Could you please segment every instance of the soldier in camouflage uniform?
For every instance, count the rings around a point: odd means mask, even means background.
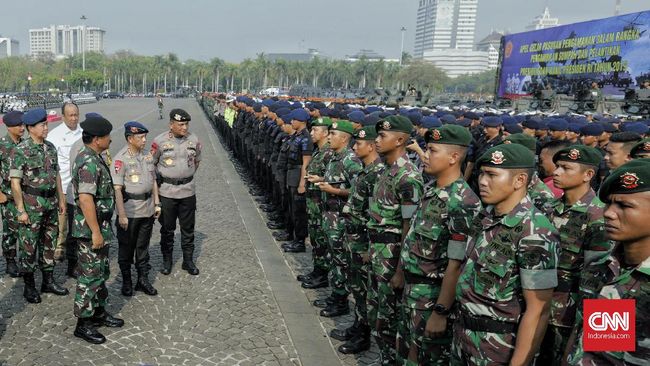
[[[2,216],[2,226],[3,230],[2,239],[2,251],[6,261],[6,273],[15,278],[20,276],[20,272],[16,263],[17,235],[18,227],[16,223],[16,210],[11,189],[9,173],[11,162],[10,158],[13,150],[21,141],[25,128],[22,120],[23,112],[16,111],[12,111],[3,116],[3,122],[7,128],[7,135],[0,139],[0,208]]]
[[[320,312],[320,316],[333,317],[349,313],[348,299],[349,291],[346,287],[349,259],[350,255],[345,246],[345,236],[346,220],[342,214],[342,210],[347,198],[352,183],[363,168],[362,163],[349,146],[354,130],[352,125],[349,121],[341,120],[331,124],[328,140],[332,152],[323,176],[308,176],[308,180],[313,183],[321,190],[324,209],[322,223],[328,243],[328,250],[331,261],[331,285],[330,303]]]
[[[71,180],[75,202],[74,220],[72,230],[72,236],[78,243],[78,261],[79,273],[74,302],[74,315],[79,319],[73,335],[91,343],[98,344],[105,342],[106,338],[94,328],[97,324],[116,328],[123,326],[124,321],[110,315],[105,309],[108,297],[106,282],[110,275],[109,264],[109,242],[114,238],[111,221],[115,205],[114,188],[109,167],[101,157],[101,153],[109,148],[111,141],[110,133],[112,129],[110,122],[101,117],[89,117],[79,125],[83,128],[82,140],[85,145],[76,156],[72,167]]]
[[[599,197],[606,205],[604,214],[606,237],[616,242],[617,248],[611,256],[591,264],[582,276],[581,289],[584,298],[615,299],[635,299],[635,316],[636,342],[634,351],[619,351],[589,352],[584,350],[582,341],[583,337],[583,319],[582,308],[578,309],[574,333],[568,344],[568,356],[564,361],[571,365],[647,365],[650,358],[650,284],[650,227],[647,223],[650,218],[650,212],[647,208],[650,204],[650,159],[636,159],[613,170],[603,183],[599,192]]]
[[[328,286],[328,280],[329,266],[327,258],[327,240],[325,232],[321,223],[323,209],[320,189],[314,183],[308,182],[307,187],[306,199],[308,218],[308,230],[312,251],[313,271],[307,275],[298,275],[298,280],[303,282],[302,287],[313,289]],[[312,158],[306,169],[308,176],[324,176],[326,166],[329,160],[331,153],[327,137],[329,133],[328,130],[332,123],[330,119],[326,117],[314,120],[312,124],[310,133],[314,147]]]
[[[480,200],[463,178],[461,167],[472,137],[468,130],[458,125],[445,125],[439,128],[430,130],[424,135],[427,146],[427,158],[424,162],[424,172],[434,178],[426,188],[403,244],[400,261],[405,277],[405,286],[398,338],[399,355],[408,354],[408,358],[401,360],[403,365],[449,365],[452,338],[452,321],[448,319],[455,296],[456,284],[465,255],[466,246],[472,227],[472,221],[481,209]]]
[[[551,306],[551,318],[541,347],[543,351],[535,362],[539,365],[560,364],[575,321],[576,310],[581,305],[579,290],[581,273],[589,263],[608,256],[613,246],[605,237],[603,212],[604,206],[590,186],[590,182],[595,174],[603,157],[595,148],[579,145],[559,150],[554,156],[554,163],[558,166],[554,174],[554,185],[564,191],[563,197],[552,202],[547,209],[547,214],[560,234],[560,255],[558,265],[558,285],[554,291]]]
[[[344,329],[335,329],[329,334],[333,338],[346,342],[337,349],[344,354],[354,354],[370,349],[370,326],[368,322],[367,305],[368,278],[369,264],[369,242],[366,224],[368,220],[367,213],[373,190],[378,177],[385,168],[376,150],[375,141],[377,134],[374,124],[355,132],[355,144],[353,148],[356,154],[364,163],[364,169],[358,175],[350,190],[348,199],[342,211],[346,221],[346,249],[350,254],[347,277],[347,284],[355,302],[355,322],[351,327]]]
[[[532,203],[526,192],[535,165],[534,154],[524,146],[517,144],[496,146],[486,151],[476,162],[481,172],[479,178],[480,197],[487,208],[473,221],[479,232],[468,244],[467,259],[461,272],[456,291],[456,299],[459,304],[459,313],[454,325],[454,339],[452,349],[452,365],[529,364],[538,350],[549,316],[548,310],[557,281],[557,266],[559,247],[557,231],[550,222]]]
[[[34,273],[38,265],[43,275],[41,291],[63,296],[68,295],[68,290],[55,283],[53,277],[54,263],[54,253],[58,231],[58,212],[65,212],[65,200],[61,186],[56,149],[53,144],[45,140],[48,132],[47,119],[47,112],[41,108],[28,111],[23,115],[22,120],[29,132],[29,137],[18,144],[12,151],[10,171],[12,193],[16,209],[18,248],[18,255],[25,284],[23,295],[29,303],[39,303],[41,299],[35,287]]]
[[[377,138],[376,140],[377,152],[384,156],[386,168],[377,179],[369,206],[368,234],[370,242],[370,258],[371,262],[370,283],[368,294],[368,319],[381,352],[382,364],[391,365],[396,363],[396,337],[400,302],[403,283],[403,275],[398,265],[402,241],[410,225],[410,221],[422,196],[423,184],[421,175],[414,164],[407,158],[406,149],[413,126],[408,118],[401,116],[390,116],[376,123]]]

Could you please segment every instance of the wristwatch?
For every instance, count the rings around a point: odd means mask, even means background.
[[[450,314],[450,310],[445,306],[443,304],[437,303],[433,306],[433,311],[442,316],[447,316]]]

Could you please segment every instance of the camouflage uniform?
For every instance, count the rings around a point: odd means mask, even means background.
[[[550,289],[557,285],[557,266],[559,251],[559,239],[557,231],[546,217],[535,207],[527,195],[510,213],[502,217],[495,216],[491,205],[475,218],[475,225],[482,227],[482,232],[470,241],[467,260],[459,278],[456,291],[456,299],[460,307],[459,317],[454,325],[454,338],[452,350],[452,364],[458,365],[475,364],[480,365],[508,363],[514,351],[518,324],[525,308],[523,300],[523,290]]]
[[[374,161],[365,167],[363,171],[359,173],[349,192],[348,200],[343,208],[343,213],[346,219],[346,251],[350,253],[349,264],[347,276],[348,286],[355,301],[355,315],[360,324],[368,325],[367,300],[369,264],[363,262],[362,256],[369,252],[369,241],[366,227],[368,219],[367,214],[374,187],[379,176],[385,168],[379,157]]]
[[[87,318],[92,316],[95,308],[105,306],[107,302],[108,291],[105,283],[110,274],[109,265],[109,241],[113,239],[111,220],[115,206],[113,182],[109,168],[100,155],[85,145],[79,152],[75,159],[72,170],[72,183],[75,202],[74,219],[72,230],[72,237],[78,239],[78,260],[80,272],[77,285],[74,303],[74,313],[76,317]],[[106,245],[98,250],[92,250],[92,234],[79,205],[79,197],[81,193],[93,195],[96,208],[97,220]]]
[[[566,207],[563,199],[558,199],[550,204],[549,217],[560,234],[560,255],[558,265],[558,285],[554,291],[549,324],[541,347],[545,352],[541,353],[537,361],[539,365],[554,364],[560,364],[572,329],[575,323],[575,313],[581,302],[579,291],[581,273],[590,262],[607,257],[612,249],[612,243],[605,238],[604,223],[604,205],[592,189],[572,206]]]
[[[404,152],[392,165],[387,167],[378,178],[373,191],[372,199],[369,205],[368,233],[370,242],[370,253],[371,263],[370,284],[368,294],[368,318],[379,347],[383,364],[394,364],[396,360],[396,337],[398,321],[398,307],[402,295],[390,288],[390,280],[396,273],[401,247],[403,224],[403,220],[410,218],[421,198],[423,187],[422,177],[415,166]]]
[[[583,319],[582,308],[578,309],[574,331],[576,342],[569,346],[569,356],[565,361],[571,365],[588,365],[592,366],[605,365],[647,365],[650,358],[650,333],[648,325],[650,321],[650,258],[646,258],[642,263],[635,267],[625,266],[622,260],[616,259],[622,257],[621,252],[589,265],[588,273],[584,274],[581,283],[581,291],[584,298],[619,299],[636,299],[635,311],[636,350],[631,352],[610,351],[602,352],[584,352],[582,343],[583,331]]]
[[[442,283],[449,259],[464,261],[466,246],[473,219],[481,209],[481,201],[461,177],[446,187],[438,188],[434,179],[427,187],[413,219],[401,251],[401,263],[405,276],[405,287],[398,339],[398,346],[404,349],[399,354],[408,354],[411,347],[416,346],[418,350],[418,365],[449,364],[452,335],[452,320],[448,321],[448,329],[444,337],[434,339],[424,336],[425,326],[433,311],[433,307],[440,294]]]
[[[349,260],[347,259],[349,255],[345,247],[345,234],[346,222],[341,212],[346,201],[345,197],[333,195],[323,192],[322,197],[324,204],[324,208],[322,225],[328,242],[328,248],[332,265],[331,278],[332,298],[345,299],[349,294],[346,284],[347,280],[346,276],[348,269]],[[325,171],[324,180],[336,188],[349,189],[359,172],[363,170],[362,163],[350,148],[346,147],[340,152],[332,151],[330,159]]]
[[[2,241],[2,250],[4,258],[16,258],[17,238],[18,224],[16,220],[17,213],[11,189],[9,172],[10,168],[12,151],[18,144],[14,142],[10,136],[6,135],[0,139],[0,189],[7,197],[7,202],[0,206],[2,217],[2,226],[3,230]]]
[[[545,211],[545,209],[550,203],[555,201],[555,197],[553,193],[549,187],[541,180],[537,174],[534,174],[528,187],[528,195],[533,202],[534,205],[540,210]]]
[[[13,151],[12,156],[11,168],[9,174],[11,178],[20,178],[21,182],[25,211],[29,217],[30,225],[18,224],[18,253],[21,271],[25,273],[33,273],[37,267],[37,256],[41,271],[50,272],[54,270],[54,253],[58,231],[58,208],[57,185],[58,158],[55,146],[48,140],[39,145],[30,137],[20,142]]]
[[[322,204],[321,191],[312,183],[306,182],[307,188],[306,200],[308,217],[308,232],[312,248],[313,269],[321,271],[325,273],[329,271],[329,265],[327,259],[327,239],[321,222],[323,209]],[[308,175],[324,176],[326,166],[331,155],[331,151],[327,143],[321,148],[314,147],[314,152],[311,160],[307,166],[306,171]]]

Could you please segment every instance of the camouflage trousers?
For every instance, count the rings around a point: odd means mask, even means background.
[[[98,250],[92,250],[92,241],[85,239],[79,239],[78,244],[78,263],[79,273],[74,301],[74,315],[79,318],[87,318],[92,316],[96,307],[106,307],[108,295],[106,284],[110,274],[109,263],[109,244]]]
[[[399,251],[402,243],[370,243],[370,256],[371,264],[369,276],[370,277],[368,293],[368,318],[371,329],[380,350],[383,365],[395,365],[397,360],[396,349],[396,340],[399,312],[399,307],[401,303],[401,291],[397,292],[391,288],[390,281],[396,272],[399,259]]]
[[[547,327],[546,332],[540,347],[541,351],[535,362],[536,365],[558,365],[562,363],[562,357],[566,349],[572,330],[570,327],[560,327],[549,324]]]
[[[319,200],[311,198],[307,195],[308,232],[312,249],[312,253],[313,269],[325,272],[329,272],[329,266],[327,258],[328,252],[328,245],[326,236],[322,224],[322,213],[320,207]]]
[[[330,255],[331,265],[330,278],[331,296],[339,298],[347,298],[349,291],[347,287],[347,276],[349,264],[348,255],[345,245],[345,221],[339,212],[331,211],[325,211],[323,217],[323,224],[324,230],[328,243],[328,251]]]
[[[17,244],[18,240],[17,236],[18,224],[16,220],[16,214],[17,214],[14,202],[11,200],[0,206],[2,217],[2,226],[3,230],[2,239],[2,250],[4,258],[15,258],[17,253]]]
[[[369,243],[368,242],[367,234],[362,227],[356,226],[348,225],[346,229],[346,250],[349,256],[349,263],[347,276],[348,282],[348,287],[355,301],[355,312],[356,318],[361,324],[368,325],[367,301],[368,283],[369,280],[368,275],[370,264],[363,262],[363,256],[368,254]]]
[[[17,233],[18,249],[18,255],[21,271],[24,273],[34,273],[39,266],[42,271],[53,271],[55,263],[54,260],[54,252],[56,244],[56,239],[58,235],[58,211],[56,209],[43,212],[28,212],[30,224],[23,224],[17,223],[18,229]]]
[[[398,353],[400,364],[408,366],[423,365],[449,365],[452,339],[452,321],[448,320],[445,336],[438,338],[431,338],[424,335],[426,324],[433,312],[433,306],[440,293],[441,284],[421,284],[405,283],[404,291],[397,337]],[[417,360],[409,360],[409,353],[412,348],[416,349]]]
[[[508,364],[514,352],[515,342],[515,333],[496,333],[480,331],[475,331],[463,328],[460,322],[455,322],[453,328],[453,339],[451,355],[451,365],[464,366],[469,364],[474,365],[493,365]]]

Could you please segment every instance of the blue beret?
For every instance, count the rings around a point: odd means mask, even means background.
[[[445,114],[440,117],[440,121],[444,124],[451,124],[455,123],[456,119],[456,117],[452,114]]]
[[[379,112],[383,110],[379,107],[375,106],[370,106],[366,108],[366,112],[368,113]]]
[[[441,127],[442,125],[441,121],[436,117],[434,116],[427,116],[422,118],[421,123],[421,127],[424,128],[428,129]]]
[[[579,123],[570,123],[569,126],[568,131],[573,132],[579,134],[580,134],[580,130],[583,125]]]
[[[124,124],[125,136],[129,136],[131,135],[148,133],[149,131],[144,125],[139,122],[135,121],[129,121]]]
[[[522,115],[517,115],[513,117],[515,119],[517,123],[521,123],[526,120],[526,117]]]
[[[282,100],[278,102],[278,104],[280,107],[281,108],[289,108],[291,106],[291,102],[290,104],[289,102],[285,100]]]
[[[269,107],[275,103],[272,99],[266,99],[262,101],[262,105],[268,107]]]
[[[522,126],[525,128],[538,130],[537,129],[539,128],[539,124],[537,121],[530,119],[522,122]]]
[[[564,119],[556,118],[548,121],[548,126],[551,131],[564,131],[568,130],[568,121],[567,123]]]
[[[502,125],[503,124],[503,120],[499,117],[493,116],[484,117],[482,122],[484,126],[489,127],[498,127]]]
[[[609,133],[613,133],[617,131],[617,128],[611,123],[613,122],[600,122],[600,123],[603,127],[604,131]]]
[[[516,124],[517,124],[517,122],[515,118],[509,115],[505,115],[501,116],[501,117],[503,124],[503,125]]]
[[[379,116],[380,118],[384,118],[389,116],[393,114],[392,113],[388,111],[382,111],[384,112],[380,112]]]
[[[586,136],[600,136],[604,131],[603,126],[597,123],[589,123],[581,128],[580,130],[580,134]]]
[[[366,116],[365,115],[363,112],[359,111],[352,111],[354,112],[349,113],[347,117],[349,121],[356,123],[363,124],[364,121]]]
[[[302,108],[297,108],[299,109],[295,109],[292,111],[290,116],[291,120],[297,120],[301,122],[307,122],[310,118],[310,116],[308,112]]]
[[[254,103],[253,106],[253,110],[258,113],[262,112],[262,110],[263,104],[259,103]]]
[[[464,117],[471,120],[477,120],[481,118],[476,113],[472,112],[466,112],[465,114],[464,112]]]
[[[375,126],[376,124],[380,119],[379,114],[377,113],[373,113],[366,116],[363,123],[363,126]]]
[[[627,122],[621,125],[621,130],[624,132],[633,132],[637,133],[641,135],[645,135],[647,132],[648,134],[649,126],[642,122]]]
[[[276,114],[280,117],[286,116],[287,115],[291,113],[291,109],[284,107],[280,107],[282,108],[277,109]]]
[[[326,108],[322,108],[318,110],[321,117],[325,117],[330,116],[330,109]]]
[[[547,131],[549,128],[546,121],[541,120],[539,121],[538,122],[538,130]]]
[[[467,118],[461,118],[455,122],[455,124],[464,127],[470,127],[471,125],[472,120],[471,120]]]
[[[12,111],[4,115],[3,119],[3,123],[8,127],[12,127],[17,126],[23,124],[22,117],[24,113],[19,111]]]
[[[421,112],[416,110],[417,111],[412,111],[407,114],[406,117],[409,118],[414,125],[420,125],[423,116]]]
[[[522,133],[523,131],[523,130],[519,125],[515,123],[516,124],[508,124],[504,125],[504,130],[511,134]]]
[[[22,122],[27,126],[32,126],[38,123],[43,122],[47,120],[47,113],[45,109],[41,108],[35,108],[30,110],[29,110],[23,114],[22,118]]]
[[[298,108],[302,109],[303,107],[302,103],[297,101],[292,104],[291,103],[291,108],[294,109],[300,109]]]

